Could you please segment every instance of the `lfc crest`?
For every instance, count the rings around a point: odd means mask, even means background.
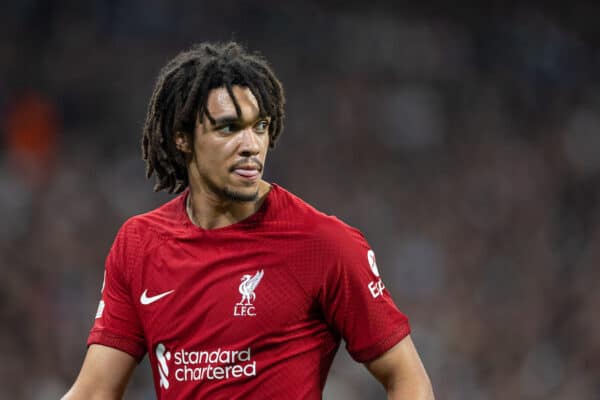
[[[247,274],[243,275],[241,279],[241,283],[239,286],[239,291],[242,296],[241,300],[234,306],[234,316],[256,316],[256,310],[253,304],[256,297],[254,291],[262,279],[264,274],[264,270],[259,270],[254,276]]]

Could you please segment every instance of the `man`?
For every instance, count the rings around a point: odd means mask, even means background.
[[[342,337],[352,357],[363,364],[384,385],[390,399],[433,399],[430,382],[411,340],[408,319],[395,307],[379,276],[375,255],[360,232],[316,210],[280,187],[261,180],[267,149],[273,146],[283,127],[283,89],[265,60],[233,43],[222,45],[204,43],[175,57],[161,72],[149,106],[142,144],[148,176],[157,175],[156,189],[182,194],[154,211],[129,219],[122,227],[107,258],[102,297],[88,341],[89,348],[79,375],[65,399],[120,399],[136,363],[148,352],[158,399],[320,399],[328,371]]]

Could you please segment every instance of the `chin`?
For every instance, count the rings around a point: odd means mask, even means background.
[[[256,201],[259,195],[258,184],[257,187],[251,188],[240,188],[240,189],[228,187],[224,188],[222,192],[224,196],[228,199],[232,201],[241,202],[249,202]]]

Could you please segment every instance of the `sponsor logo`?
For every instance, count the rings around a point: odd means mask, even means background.
[[[384,284],[380,278],[380,275],[378,269],[374,252],[370,249],[367,253],[367,259],[371,270],[376,279],[372,281],[368,284],[368,289],[374,299],[382,295],[385,288]]]
[[[367,252],[367,256],[370,267],[373,273],[376,277],[380,276],[377,265],[375,255],[372,249]]]
[[[155,353],[157,358],[158,364],[159,380],[159,386],[165,388],[163,389],[168,389],[170,385],[168,380],[169,374],[168,362],[171,358],[171,354],[162,343],[159,343],[156,348]]]
[[[105,307],[105,304],[103,300],[100,300],[99,303],[96,314],[95,319],[98,319],[102,317],[103,311]],[[105,285],[106,277],[106,271],[105,269],[104,274],[103,281],[101,289],[101,294],[103,293]]]
[[[242,296],[241,300],[234,307],[233,316],[248,316],[252,317],[256,315],[256,310],[253,304],[257,295],[254,292],[264,275],[264,270],[259,270],[254,276],[247,274],[243,275],[241,279],[241,283],[239,286],[239,291]]]
[[[100,300],[97,310],[96,314],[95,319],[97,319],[101,318],[105,307],[105,304],[103,300]]]
[[[169,389],[171,383],[208,380],[226,380],[257,376],[257,362],[252,360],[252,352],[250,347],[243,350],[232,350],[219,348],[212,351],[189,351],[182,349],[171,352],[160,342],[156,348],[157,364],[161,388]],[[171,366],[173,374],[169,375]]]
[[[153,303],[174,292],[174,290],[172,290],[153,296],[148,297],[147,294],[147,288],[142,294],[140,298],[140,301],[142,305],[148,305]]]

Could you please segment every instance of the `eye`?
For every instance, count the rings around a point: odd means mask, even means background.
[[[216,130],[222,133],[227,134],[236,132],[239,129],[233,124],[226,124],[216,128]]]
[[[268,131],[269,127],[269,123],[271,123],[266,119],[264,119],[257,122],[254,127],[255,131],[259,133],[264,133]]]

